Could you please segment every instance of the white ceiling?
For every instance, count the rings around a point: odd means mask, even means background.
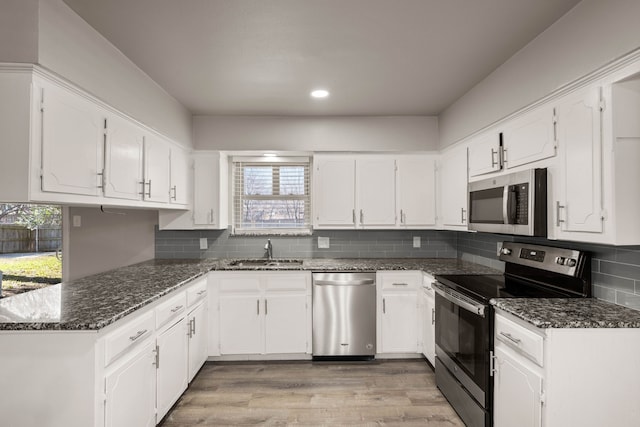
[[[272,115],[437,115],[574,6],[580,0],[63,0],[167,91],[195,114]],[[320,87],[331,90],[331,97],[320,101],[310,99],[309,91]]]

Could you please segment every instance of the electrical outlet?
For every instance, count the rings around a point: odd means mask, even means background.
[[[330,238],[328,237],[318,237],[318,248],[322,249],[326,249],[330,248]]]
[[[420,248],[421,246],[421,237],[419,236],[414,236],[413,239],[413,248]]]
[[[81,216],[79,215],[74,215],[72,219],[73,227],[81,227]]]
[[[208,249],[208,242],[207,238],[200,238],[200,248],[201,250],[205,250]]]

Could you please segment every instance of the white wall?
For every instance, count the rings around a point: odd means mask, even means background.
[[[537,100],[558,88],[599,68],[609,62],[635,49],[640,47],[640,0],[584,0],[442,113],[439,118],[441,148],[447,146]]]
[[[38,62],[75,83],[104,101],[189,148],[192,144],[191,115],[187,109],[171,96],[110,43],[60,0],[40,0]]]
[[[38,0],[1,0],[0,5],[0,61],[5,62],[32,63],[37,62],[38,46]]]
[[[286,150],[309,151],[349,151],[353,150],[374,151],[391,151],[402,150],[415,151],[436,150],[438,146],[438,118],[422,116],[364,117],[308,117],[222,116],[194,116],[193,123],[195,148],[200,149],[235,150]]]
[[[110,209],[106,210],[126,214],[122,215],[101,212],[99,208],[72,207],[64,210],[63,223],[64,230],[63,239],[64,254],[63,281],[71,280],[117,268],[153,259],[155,255],[155,231],[158,215],[158,211]],[[73,216],[80,216],[81,226],[76,228],[72,226]]]

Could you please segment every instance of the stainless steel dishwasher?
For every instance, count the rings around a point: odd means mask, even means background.
[[[372,358],[376,352],[376,273],[313,273],[313,357],[363,357]]]

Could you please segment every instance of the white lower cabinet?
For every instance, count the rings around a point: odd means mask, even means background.
[[[156,425],[156,388],[155,347],[151,340],[126,358],[112,371],[105,376],[105,427],[111,427],[132,426],[151,427]]]
[[[512,356],[500,346],[496,346],[494,354],[496,358],[496,371],[494,377],[494,399],[496,403],[494,414],[494,425],[499,426],[511,426],[532,427],[541,426],[542,396],[542,377],[516,356]]]
[[[432,366],[435,366],[435,294],[431,285],[435,280],[433,277],[423,272],[423,283],[419,295],[419,305],[420,323],[419,328],[421,332],[421,351],[424,357],[430,362]]]
[[[418,292],[421,282],[421,272],[417,271],[405,272],[379,271],[377,275],[377,297],[378,303],[377,330],[378,334],[377,345],[378,353],[420,353],[419,345]]]
[[[157,354],[157,419],[161,420],[186,389],[188,382],[188,355],[187,324],[186,319],[183,317],[158,335],[156,348]]]
[[[209,354],[219,355],[304,354],[311,354],[311,274],[307,272],[215,272],[211,274],[212,282],[212,299],[216,308],[210,311],[210,323],[217,326],[217,331],[212,331]],[[217,353],[213,347],[217,347]]]
[[[191,382],[204,363],[206,362],[208,355],[208,348],[207,344],[208,336],[208,320],[207,305],[206,299],[189,312],[187,325],[189,341],[188,348],[189,357],[188,366],[188,381]]]
[[[528,426],[565,427],[596,427],[605,426],[628,427],[637,426],[640,419],[640,407],[637,403],[637,396],[640,391],[640,364],[637,359],[640,352],[640,328],[555,328],[541,329],[498,309],[495,316],[494,375],[494,427]]]

